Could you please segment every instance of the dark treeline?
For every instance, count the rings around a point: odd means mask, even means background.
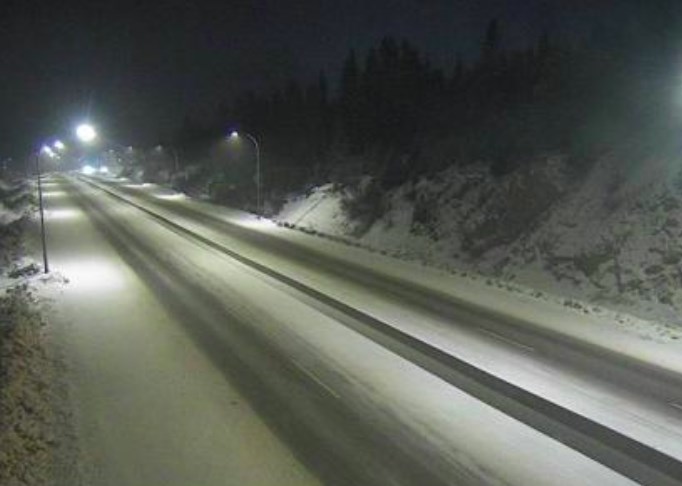
[[[177,135],[177,144],[187,153],[196,153],[208,140],[227,133],[231,127],[238,127],[256,135],[262,142],[265,175],[269,187],[285,190],[352,174],[371,173],[388,188],[425,172],[433,172],[449,165],[486,161],[499,176],[538,156],[556,151],[569,155],[579,169],[637,132],[642,138],[653,118],[663,119],[663,90],[651,88],[658,64],[648,53],[616,52],[597,45],[569,48],[559,45],[547,32],[522,51],[505,48],[503,28],[493,19],[482,36],[480,54],[476,60],[467,63],[453,54],[454,64],[446,69],[434,66],[410,42],[387,37],[365,54],[350,50],[337,79],[330,81],[324,73],[306,86],[293,81],[269,94],[246,93],[229,106],[223,106],[215,123],[201,128],[188,119]],[[647,58],[648,67],[634,64],[634,59]]]

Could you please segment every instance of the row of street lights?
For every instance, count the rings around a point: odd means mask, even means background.
[[[49,271],[49,266],[47,250],[44,216],[44,207],[42,185],[41,156],[45,156],[59,161],[61,152],[62,154],[66,147],[60,140],[55,140],[51,146],[47,144],[43,145],[40,150],[36,152],[35,157],[37,176],[38,194],[41,232],[41,236],[43,260],[43,268],[46,275]]]
[[[40,218],[41,236],[43,260],[43,269],[45,274],[49,273],[49,267],[45,227],[44,216],[44,209],[42,183],[41,156],[45,156],[51,159],[58,160],[66,148],[65,144],[60,140],[56,140],[50,145],[48,144],[42,145],[41,149],[35,153],[35,158],[37,177],[39,208]],[[79,140],[84,143],[91,143],[97,136],[95,128],[88,124],[81,124],[76,129],[76,135]]]
[[[50,145],[43,145],[40,150],[35,153],[35,158],[38,183],[38,192],[41,232],[44,274],[49,272],[49,267],[45,228],[44,215],[43,193],[42,189],[41,156],[45,156],[57,160],[60,158],[60,154],[66,150],[66,145],[60,140],[56,140]],[[243,135],[253,143],[255,148],[256,164],[256,184],[257,188],[256,199],[256,212],[259,218],[263,216],[262,199],[262,185],[260,151],[260,146],[256,138],[249,133],[243,131]],[[96,129],[88,123],[84,123],[77,126],[75,130],[76,138],[81,142],[85,144],[91,144],[98,136]],[[179,162],[177,152],[172,146],[171,148],[174,158],[176,172],[179,171]],[[229,139],[239,139],[241,135],[238,131],[234,130],[229,135]]]

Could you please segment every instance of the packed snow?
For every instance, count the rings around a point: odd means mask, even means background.
[[[186,211],[190,207],[197,212],[265,233],[271,238],[283,238],[310,250],[324,261],[320,253],[386,274],[392,281],[407,280],[436,294],[443,294],[508,317],[522,327],[540,328],[573,341],[590,343],[607,355],[614,352],[631,361],[652,365],[674,372],[681,371],[679,360],[680,345],[673,340],[644,341],[628,333],[618,332],[613,324],[619,317],[595,306],[587,308],[570,298],[557,301],[537,297],[537,291],[509,292],[509,286],[488,278],[448,274],[350,245],[341,245],[327,238],[312,237],[302,231],[292,231],[238,211],[194,201],[156,185],[131,185],[124,181],[105,180],[96,183],[123,197],[243,256],[262,263],[279,272],[316,289],[369,315],[373,316],[474,365],[523,388],[542,391],[542,395],[594,419],[656,447],[679,455],[677,437],[666,437],[648,430],[653,416],[648,409],[659,407],[659,403],[646,405],[648,394],[635,406],[635,401],[627,401],[627,407],[621,406],[622,398],[607,399],[604,390],[611,388],[615,379],[612,374],[608,383],[594,383],[592,378],[564,378],[564,371],[541,365],[536,357],[527,362],[516,356],[513,361],[494,353],[477,351],[482,338],[466,339],[456,320],[440,319],[433,320],[403,303],[369,293],[363,284],[344,280],[279,256],[273,247],[245,244],[231,237],[220,225],[208,224],[204,218],[196,218]],[[486,346],[502,345],[506,350],[510,345],[494,336],[486,339]],[[676,416],[676,410],[665,407],[662,413]],[[638,323],[646,330],[647,322],[631,318],[631,323]],[[628,410],[627,417],[613,411],[615,405],[618,410]],[[595,405],[594,396],[600,397]]]
[[[32,185],[25,181],[16,181],[10,182],[0,179],[0,292],[17,285],[17,278],[31,276],[32,272],[32,262],[28,260],[23,252],[23,243],[24,231],[32,211],[31,199]]]
[[[295,401],[292,409],[314,425],[315,430],[365,465],[379,484],[406,484],[413,473],[405,470],[421,463],[433,477],[444,477],[443,483],[457,479],[463,484],[527,484],[538,478],[538,471],[546,466],[552,475],[542,475],[547,484],[632,484],[629,480],[481,402],[349,328],[255,272],[220,253],[209,251],[159,224],[152,224],[144,213],[116,202],[82,183],[72,183],[72,187],[95,205],[92,219],[82,217],[63,221],[53,233],[59,247],[56,265],[73,278],[63,302],[63,312],[77,324],[71,329],[69,343],[81,349],[83,374],[95,377],[105,370],[111,381],[84,380],[80,383],[109,398],[111,388],[132,386],[133,392],[126,392],[126,402],[154,403],[154,408],[134,407],[112,411],[126,418],[125,426],[97,421],[102,409],[92,408],[93,423],[112,432],[112,439],[124,444],[131,434],[145,435],[141,443],[173,435],[164,429],[149,431],[159,416],[173,416],[175,427],[213,417],[203,411],[219,404],[214,413],[230,413],[223,404],[229,399],[195,400],[209,390],[200,384],[207,377],[219,378],[198,352],[175,324],[183,315],[149,316],[141,309],[158,307],[149,290],[128,291],[139,277],[164,283],[163,295],[191,311],[188,323],[194,335],[205,333],[213,344],[221,344],[221,356],[233,355],[252,366],[252,371],[271,388]],[[110,267],[128,275],[125,288],[96,293],[84,302],[77,286],[92,287],[85,272],[79,272],[85,260],[98,265],[117,262],[121,258],[88,223],[97,219],[112,230],[109,243],[123,245],[140,259],[134,270],[122,264]],[[231,322],[250,323],[261,341],[267,342],[266,353],[251,356],[253,346],[241,345],[240,333],[232,332]],[[314,401],[299,393],[298,378],[290,382],[290,370],[309,376],[316,391]],[[373,454],[374,434],[391,443],[378,451],[391,453],[386,461]],[[147,447],[142,456],[121,445],[116,451],[140,461],[157,448]],[[347,408],[353,423],[341,431],[336,412]],[[205,427],[192,427],[193,443],[202,443]],[[150,185],[135,189],[162,196],[169,194]],[[136,424],[144,411],[154,413],[141,429]],[[137,361],[144,373],[121,372]],[[286,358],[274,374],[271,361],[280,356]],[[333,403],[329,416],[320,403],[327,399]],[[190,470],[195,463],[188,461],[173,467]],[[399,462],[403,454],[409,459],[392,469],[386,466]],[[146,473],[159,474],[151,460]],[[209,393],[214,397],[222,388],[215,384]],[[168,379],[163,376],[168,367],[175,371]],[[539,459],[537,450],[553,451]],[[97,327],[91,324],[92,315],[99,315]],[[221,435],[220,440],[230,442],[230,435]],[[217,449],[224,461],[231,458]],[[157,398],[146,397],[151,388]],[[205,448],[196,450],[205,458]],[[94,395],[82,402],[86,407]],[[192,370],[182,369],[189,362]],[[238,447],[244,449],[240,435]],[[195,412],[187,415],[186,406]],[[263,455],[269,448],[260,446]],[[173,343],[166,343],[172,333]]]
[[[345,260],[369,268],[378,269],[396,279],[415,283],[438,294],[444,293],[448,299],[463,300],[485,309],[511,316],[531,327],[555,333],[628,356],[632,359],[656,364],[664,368],[682,371],[678,357],[682,344],[679,327],[673,323],[642,318],[572,297],[555,294],[515,282],[482,275],[472,270],[456,270],[451,261],[436,265],[423,258],[416,262],[413,254],[404,252],[400,253],[370,247],[357,238],[330,235],[311,228],[280,222],[277,229],[270,220],[257,218],[242,212],[182,197],[171,204],[185,206],[204,214],[290,241],[312,251],[328,254],[330,258]],[[179,223],[211,240],[225,236],[190,218],[176,214],[170,207],[162,208],[136,198],[136,202]],[[173,196],[174,192],[154,184],[130,186],[126,181],[115,182],[110,180],[109,190],[120,184],[128,190],[137,191],[161,200]],[[337,197],[324,197],[314,203],[318,208],[324,204],[339,208],[345,203]],[[255,259],[273,257],[268,250],[263,256],[256,247],[244,248],[248,256]],[[283,258],[275,267],[281,271],[292,263]],[[301,279],[303,268],[291,269],[297,279]],[[327,186],[328,191],[339,192],[338,187]],[[341,222],[343,213],[337,211],[336,215]],[[321,216],[323,211],[309,213]],[[302,231],[291,231],[289,227],[297,228]],[[335,291],[332,285],[327,291]]]

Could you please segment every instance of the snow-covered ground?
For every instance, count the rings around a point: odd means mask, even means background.
[[[308,194],[293,196],[274,218],[282,224],[357,244],[404,259],[421,262],[522,294],[575,308],[580,312],[601,315],[619,326],[646,338],[665,342],[682,338],[682,266],[682,165],[675,161],[651,160],[639,165],[608,157],[601,158],[586,176],[579,178],[571,175],[569,161],[558,156],[534,162],[523,169],[497,180],[493,179],[484,165],[476,164],[462,168],[450,168],[437,176],[402,185],[374,203],[378,217],[370,221],[349,217],[348,207],[366,198],[367,190],[361,186],[351,188],[330,184],[317,188]]]
[[[179,317],[173,315],[137,271],[125,258],[140,250],[131,241],[128,254],[97,223],[101,217],[95,213],[92,220],[61,183],[47,182],[45,195],[52,273],[62,275],[66,284],[47,288],[43,295],[52,299],[51,320],[55,330],[55,341],[66,359],[69,394],[74,412],[77,447],[71,459],[77,467],[77,479],[86,486],[155,484],[174,485],[202,484],[313,485],[319,484],[253,409],[234,383],[193,340]],[[152,224],[138,211],[131,212],[114,205],[113,210],[128,224],[145,227],[154,234],[168,232],[160,226]],[[176,294],[172,297],[194,307],[191,296]],[[165,251],[175,249],[180,238],[176,238]],[[180,252],[193,249],[192,245],[184,244]],[[200,321],[197,313],[194,325]]]
[[[407,258],[397,259],[384,249],[374,249],[348,237],[338,237],[306,228],[294,232],[281,223],[278,227],[269,220],[256,218],[246,213],[194,200],[183,195],[154,184],[130,184],[126,180],[106,182],[110,189],[118,187],[128,192],[124,197],[131,197],[136,203],[181,224],[211,240],[219,241],[227,237],[225,233],[174,209],[187,208],[207,216],[290,242],[321,256],[360,265],[361,268],[374,269],[405,283],[415,283],[435,294],[443,294],[455,301],[461,300],[502,315],[510,316],[530,326],[613,352],[626,355],[635,360],[647,362],[682,374],[682,365],[677,357],[682,350],[682,332],[679,327],[668,322],[645,319],[572,298],[556,295],[519,284],[485,276],[471,271],[457,271],[445,272],[432,266],[421,265]],[[280,271],[287,268],[297,280],[309,273],[307,269],[283,257],[273,266]],[[245,255],[255,259],[275,257],[267,246],[260,250],[254,245],[242,246]],[[318,208],[324,204],[332,208],[343,205],[338,197],[323,197],[323,204],[316,200],[312,205]],[[310,285],[318,288],[320,275],[310,275]],[[338,281],[330,282],[327,291],[337,293]],[[150,196],[152,199],[139,199],[136,194]],[[233,244],[228,237],[227,246]]]
[[[22,180],[18,181],[10,182],[0,179],[0,225],[7,225],[15,221],[25,215],[29,208],[30,191],[32,187],[30,183]]]
[[[271,268],[411,335],[496,376],[533,392],[676,457],[682,457],[678,429],[680,425],[678,407],[682,400],[677,388],[664,385],[656,392],[654,368],[679,375],[682,371],[682,364],[679,359],[682,343],[672,337],[642,340],[642,333],[652,334],[652,324],[632,317],[627,321],[623,316],[592,306],[588,307],[569,299],[553,300],[536,296],[538,291],[510,292],[506,285],[487,284],[487,278],[448,274],[416,264],[299,231],[294,231],[242,212],[200,202],[153,184],[136,184],[125,181],[99,180],[98,185],[210,241]],[[393,282],[403,282],[406,289],[415,284],[435,295],[441,294],[456,301],[469,302],[492,313],[502,328],[511,328],[511,339],[478,329],[479,322],[470,322],[471,317],[416,309],[410,297],[397,298],[375,291],[382,285],[373,280],[372,272],[380,273]],[[594,354],[574,357],[576,366],[568,372],[562,342],[586,342]],[[346,262],[340,266],[356,271],[359,278],[348,278],[348,272],[333,273],[326,270],[327,260]],[[274,242],[279,239],[295,244],[305,257],[298,261]],[[553,336],[544,345],[524,331],[531,327]],[[618,376],[633,364],[645,367],[642,376]],[[241,241],[237,226],[261,235],[253,240]],[[616,363],[629,363],[621,369],[610,360],[616,355]],[[650,426],[654,423],[668,424],[653,431]],[[618,319],[630,324],[627,328]],[[586,365],[595,360],[603,362]]]
[[[340,448],[339,458],[350,461],[348,468],[340,461],[328,470],[343,485],[345,473],[359,467],[372,479],[361,484],[532,484],[540,478],[544,484],[631,484],[627,479],[460,390],[350,328],[272,279],[159,224],[133,207],[125,205],[80,182],[64,183],[62,191],[77,194],[87,213],[63,200],[52,209],[64,218],[51,222],[59,231],[60,266],[69,277],[72,296],[64,297],[64,318],[74,320],[70,343],[77,348],[87,396],[82,405],[90,409],[91,430],[112,432],[99,456],[124,459],[151,479],[163,473],[157,466],[169,458],[182,456],[185,442],[175,442],[175,432],[162,427],[169,423],[190,434],[200,453],[213,441],[220,441],[220,447],[211,447],[210,457],[232,447],[230,438],[218,433],[207,438],[195,425],[232,413],[219,407],[231,399],[215,369],[221,362],[204,362],[214,348],[222,360],[231,355],[244,360],[258,377],[287,400],[296,420],[288,423],[298,436],[308,425],[325,440],[313,443],[317,451]],[[240,322],[248,325],[266,350],[256,361],[248,355],[256,351],[233,326]],[[162,202],[177,204],[188,202],[184,197],[150,186],[135,186],[137,190],[152,193]],[[256,251],[244,244],[204,228],[205,236],[241,252]],[[173,467],[182,473],[186,483],[205,456],[187,452],[191,460]],[[381,305],[386,313],[401,312],[365,292],[360,299],[368,305]],[[280,228],[242,215],[243,225],[280,232]],[[139,437],[149,452],[123,448],[132,437]],[[280,268],[277,255],[264,253],[258,260]],[[128,291],[135,279],[153,284],[132,294]],[[101,406],[110,412],[111,423],[97,423]],[[126,389],[124,408],[101,397],[122,396]],[[493,337],[484,348],[505,346]],[[146,309],[157,309],[157,296],[166,302],[151,315]],[[99,232],[87,230],[89,220],[95,222]],[[336,281],[340,294],[350,290]],[[185,332],[201,339],[187,342]],[[140,465],[148,453],[153,463]],[[181,221],[194,229],[197,222]],[[93,381],[104,373],[108,380]],[[93,278],[95,268],[103,278]],[[207,394],[214,398],[196,401]],[[327,291],[328,283],[317,280]],[[98,315],[96,323],[87,316]],[[119,264],[122,255],[128,265]],[[126,426],[116,427],[122,418]],[[111,252],[111,244],[121,253]],[[176,396],[171,402],[162,397]]]
[[[44,278],[38,266],[31,258],[27,235],[32,207],[30,203],[31,184],[21,180],[12,184],[0,180],[0,485],[35,485],[52,484],[59,471],[68,469],[67,463],[61,460],[62,452],[67,452],[69,439],[69,413],[63,398],[60,361],[50,340],[50,329],[45,318],[45,302],[40,293],[55,283],[55,277]]]

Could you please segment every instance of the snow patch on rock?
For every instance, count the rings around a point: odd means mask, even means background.
[[[436,175],[409,182],[372,199],[366,198],[367,188],[328,184],[290,198],[275,219],[285,225],[324,235],[444,269],[488,278],[495,285],[508,286],[510,290],[565,305],[568,301],[578,312],[597,314],[644,338],[668,341],[682,338],[682,164],[668,160],[649,160],[644,163],[626,162],[612,156],[601,157],[588,173],[578,177],[566,157],[557,155],[528,163],[507,176],[495,178],[484,163],[452,167]],[[367,225],[348,210],[359,200],[362,210],[379,212]]]

